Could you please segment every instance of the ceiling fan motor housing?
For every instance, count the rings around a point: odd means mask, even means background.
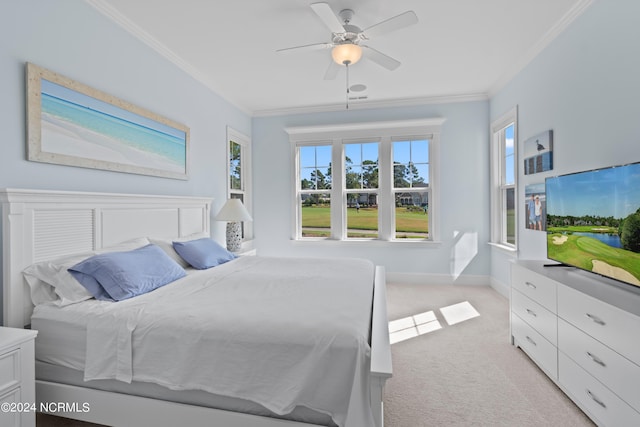
[[[332,40],[334,44],[350,43],[357,44],[360,40],[360,36],[361,30],[357,27],[353,25],[344,25],[345,32],[341,33],[333,33]]]
[[[338,15],[342,20],[345,24],[349,24],[352,18],[355,13],[352,9],[344,9],[340,11]]]

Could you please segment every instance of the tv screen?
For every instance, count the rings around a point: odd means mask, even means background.
[[[618,280],[627,284],[640,288],[640,163],[599,169],[547,178],[545,183],[546,191],[547,226],[547,257],[552,260]]]

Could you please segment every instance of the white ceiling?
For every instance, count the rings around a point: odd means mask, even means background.
[[[346,100],[346,71],[342,69],[335,80],[323,80],[330,60],[330,50],[281,54],[275,50],[293,46],[330,41],[330,32],[308,5],[319,0],[86,0],[93,6],[161,53],[224,98],[249,114],[260,115],[344,109]],[[486,98],[499,89],[591,4],[593,0],[324,0],[337,12],[346,8],[356,11],[351,24],[364,28],[408,10],[414,10],[420,23],[371,39],[367,44],[400,61],[403,65],[390,72],[365,58],[349,68],[349,84],[366,84],[367,90],[352,95],[367,96],[367,100],[351,101],[350,108],[358,108]]]

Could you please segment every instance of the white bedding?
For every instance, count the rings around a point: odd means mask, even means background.
[[[72,320],[86,327],[86,358],[51,356],[58,364],[85,371],[85,380],[100,379],[151,382],[176,390],[192,389],[251,400],[260,404],[277,414],[287,414],[299,405],[330,415],[337,425],[351,427],[351,420],[369,420],[368,425],[373,425],[369,400],[369,331],[373,289],[374,265],[362,260],[243,257],[209,270],[195,272],[171,284],[147,294],[117,303],[88,301],[55,310],[67,321]],[[33,325],[50,317],[51,307],[39,306],[34,310]]]

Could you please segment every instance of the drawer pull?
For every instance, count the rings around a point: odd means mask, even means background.
[[[535,317],[537,317],[537,314],[533,311],[529,309],[526,309],[527,313],[532,316]]]
[[[606,367],[606,364],[599,358],[591,353],[587,351],[586,353],[589,358],[595,363],[603,367]]]
[[[528,336],[526,336],[526,340],[528,341],[535,346],[537,346],[537,344],[533,339]]]
[[[597,324],[604,326],[606,323],[601,319],[599,317],[589,313],[584,314],[590,319]]]
[[[537,289],[536,285],[535,285],[532,283],[527,281],[526,283],[525,281],[525,285],[535,290],[536,289]]]
[[[589,390],[587,389],[586,391],[589,397],[599,405],[603,408],[607,409],[606,408],[606,404],[603,402]]]

